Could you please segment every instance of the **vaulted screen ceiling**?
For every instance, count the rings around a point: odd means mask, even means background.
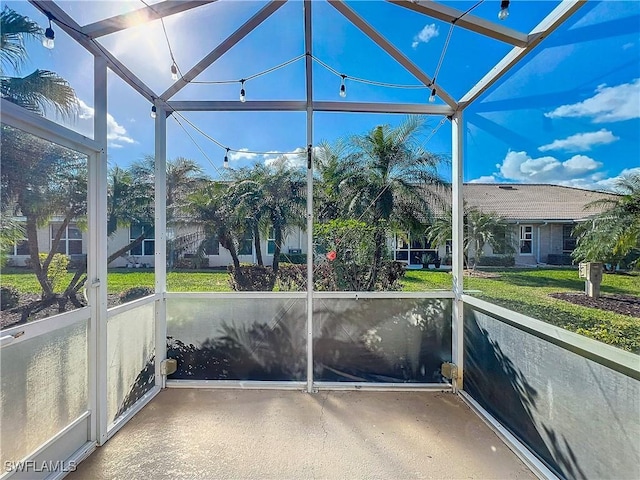
[[[508,27],[498,21],[499,2],[443,2],[394,0],[386,2],[298,1],[243,2],[207,1],[123,2],[56,2],[32,0],[33,4],[92,53],[106,56],[111,69],[146,98],[170,110],[292,110],[418,113],[448,115],[469,105],[586,2],[535,2],[539,6]],[[343,74],[349,87],[359,80],[385,84],[391,71],[394,85],[404,86],[393,95],[365,95],[366,87],[346,101],[336,101],[335,95]],[[282,85],[271,98],[254,99],[249,95],[246,103],[238,102],[237,95],[242,79],[246,79],[246,89],[250,92],[251,82],[266,81]],[[411,45],[399,41],[397,34],[406,24],[429,23]],[[150,74],[146,61],[176,66],[178,79]],[[443,41],[426,55],[415,47],[430,34],[436,28]],[[363,41],[355,45],[341,45],[334,41],[335,34],[346,29],[357,32]],[[162,39],[167,45],[158,56],[145,54],[145,41]],[[378,65],[379,77],[363,78],[358,71],[363,62]],[[232,55],[247,56],[241,71],[233,71],[225,60]],[[470,62],[481,63],[485,76],[478,79],[464,73]],[[244,46],[257,41],[265,50],[265,56],[248,56]],[[193,32],[210,31],[210,43],[192,40]],[[511,2],[512,17],[518,18],[518,2]],[[329,65],[324,60],[328,57],[339,58],[340,65]],[[455,92],[448,87],[447,78],[457,78]],[[330,29],[313,19],[330,19]],[[434,89],[437,97],[433,103],[426,101]],[[253,80],[252,76],[266,71],[265,75]],[[273,42],[279,42],[277,52],[272,48]],[[283,67],[269,72],[275,66]]]

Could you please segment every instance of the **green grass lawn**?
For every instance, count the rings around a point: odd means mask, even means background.
[[[571,330],[630,351],[640,352],[640,319],[592,308],[572,304],[562,300],[549,297],[548,293],[565,292],[583,292],[585,282],[578,278],[577,269],[559,268],[555,269],[511,269],[503,271],[495,271],[496,278],[465,277],[465,291],[510,309]],[[168,273],[167,286],[169,291],[184,292],[225,292],[232,291],[225,271],[180,271]],[[404,291],[420,291],[451,288],[451,275],[447,272],[428,270],[408,270],[404,280]],[[108,275],[108,293],[116,294],[135,286],[154,286],[154,275],[153,271],[130,269],[112,269]],[[617,293],[639,296],[640,292],[640,274],[636,273],[632,275],[604,275],[601,289],[602,293]],[[4,285],[13,285],[22,293],[39,293],[40,289],[33,273],[20,269],[4,269],[0,282]]]
[[[633,352],[640,353],[640,319],[593,308],[581,306],[547,296],[551,293],[584,291],[584,280],[580,279],[576,269],[512,269],[496,272],[497,278],[464,277],[464,287],[466,292],[510,309],[547,322]],[[419,291],[424,289],[447,288],[451,285],[451,276],[447,273],[424,270],[413,270],[407,272],[405,279],[405,290]],[[631,275],[605,274],[601,287],[601,293],[614,293],[640,296],[640,274],[636,273]]]

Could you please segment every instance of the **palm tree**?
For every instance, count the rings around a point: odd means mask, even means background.
[[[504,218],[492,212],[486,213],[475,207],[469,207],[465,201],[463,205],[464,214],[463,219],[464,225],[463,248],[465,263],[468,263],[470,249],[475,253],[474,267],[479,264],[486,244],[491,245],[494,250],[498,250],[508,253],[513,253],[514,249],[509,233],[509,227]],[[429,242],[436,245],[444,245],[447,241],[452,239],[452,228],[453,222],[451,209],[447,208],[444,214],[436,217],[431,225],[427,228],[426,235]]]
[[[231,188],[240,209],[239,213],[244,213],[244,218],[249,220],[250,231],[254,234],[254,239],[259,238],[259,232],[260,226],[273,229],[274,239],[274,249],[272,267],[273,273],[278,271],[283,241],[290,228],[294,226],[304,227],[304,207],[305,203],[304,186],[304,181],[300,170],[292,168],[287,164],[286,159],[281,159],[268,166],[257,164],[250,170],[240,174],[239,179]]]
[[[345,204],[343,196],[349,179],[356,171],[356,163],[346,155],[346,145],[339,140],[334,146],[325,142],[321,143],[314,151],[314,196],[315,214],[317,221],[324,222],[339,219],[344,213]]]
[[[437,166],[444,160],[441,156],[428,152],[421,147],[419,135],[424,122],[423,118],[418,116],[409,116],[402,124],[395,128],[385,125],[377,127],[367,134],[353,137],[349,142],[351,149],[348,159],[355,167],[345,182],[344,186],[346,210],[352,215],[375,226],[376,230],[374,237],[375,250],[369,289],[375,285],[385,254],[385,243],[389,233],[393,231],[403,230],[412,233],[423,232],[430,221],[432,207],[441,202],[434,188],[425,188],[444,184],[437,171]]]
[[[5,6],[0,15],[0,58],[2,69],[0,77],[0,95],[9,101],[41,115],[45,114],[49,109],[53,109],[55,113],[63,117],[71,117],[77,112],[78,102],[75,92],[68,82],[54,72],[38,69],[24,77],[5,76],[5,71],[8,67],[19,73],[27,57],[27,52],[24,42],[25,38],[40,40],[43,35],[43,31],[37,23]]]
[[[621,194],[618,198],[598,200],[587,205],[586,209],[603,208],[603,211],[588,221],[578,224],[573,232],[577,239],[577,245],[572,255],[576,261],[603,261],[607,263],[616,264],[629,255],[638,256],[633,263],[640,267],[640,174],[636,173],[621,177],[616,184],[616,188]]]
[[[198,190],[189,195],[186,210],[191,216],[192,221],[200,225],[206,237],[216,237],[221,245],[230,252],[234,268],[234,275],[241,275],[240,263],[238,255],[239,240],[244,236],[246,225],[243,217],[239,215],[228,185],[220,182],[210,181]]]
[[[3,164],[1,173],[2,193],[2,211],[25,217],[25,229],[28,242],[30,259],[43,293],[43,300],[48,301],[55,297],[52,286],[46,274],[64,231],[72,220],[80,218],[86,214],[87,181],[86,162],[74,152],[8,126],[3,126],[1,135]],[[50,251],[45,260],[41,264],[38,243],[38,227],[46,224],[54,214],[62,217],[61,225],[54,234]]]

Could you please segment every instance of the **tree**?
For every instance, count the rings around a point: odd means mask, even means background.
[[[21,70],[27,57],[27,51],[24,42],[25,38],[41,40],[44,33],[37,23],[5,6],[0,15],[0,57],[2,68],[2,73],[0,77],[0,92],[1,96],[11,102],[36,113],[43,115],[50,109],[60,116],[71,117],[77,112],[78,101],[74,91],[67,81],[55,73],[47,70],[38,69],[24,77],[14,77],[4,75],[8,66],[18,74]]]
[[[305,186],[301,171],[291,167],[283,157],[269,166],[258,164],[254,165],[252,169],[242,172],[236,177],[237,181],[230,187],[238,206],[237,215],[248,221],[248,225],[242,229],[249,230],[259,242],[259,231],[261,225],[263,230],[272,227],[274,236],[274,248],[272,265],[273,273],[278,271],[283,241],[289,229],[294,226],[304,227]]]
[[[39,138],[8,126],[2,126],[2,144],[3,166],[1,174],[2,188],[2,212],[25,216],[25,230],[28,243],[30,260],[43,292],[42,307],[49,305],[55,300],[59,300],[61,309],[64,309],[65,296],[57,297],[48,278],[47,271],[64,233],[72,220],[81,219],[86,214],[87,178],[86,159],[75,152],[43,140]],[[46,224],[53,215],[61,217],[61,222],[53,235],[50,252],[41,263],[38,242],[38,227]]]
[[[342,141],[338,141],[334,146],[325,142],[321,143],[314,151],[314,208],[317,221],[324,222],[338,219],[347,213],[344,198],[349,179],[356,171],[356,162],[346,155],[346,146]]]
[[[471,207],[465,202],[463,207],[464,215],[463,219],[464,227],[463,248],[465,263],[469,262],[470,249],[475,256],[474,267],[480,263],[485,245],[490,244],[494,250],[498,250],[508,253],[513,253],[514,249],[509,232],[509,226],[504,218],[492,212],[487,213],[475,207]],[[427,230],[427,239],[432,243],[438,245],[444,245],[447,241],[452,239],[452,227],[453,223],[452,210],[448,207],[444,214],[437,217]]]
[[[220,182],[209,181],[197,191],[192,193],[188,197],[188,205],[186,209],[195,223],[200,225],[206,237],[216,237],[222,246],[230,252],[234,269],[234,275],[241,275],[240,263],[238,255],[239,243],[245,232],[246,224],[243,218],[239,215],[228,185]]]
[[[352,162],[353,168],[344,184],[345,209],[356,219],[366,221],[375,227],[374,242],[375,246],[374,259],[368,290],[373,289],[385,255],[385,243],[390,232],[401,230],[413,233],[422,233],[432,218],[432,207],[441,202],[434,186],[443,185],[443,181],[438,174],[437,167],[444,159],[440,156],[426,151],[421,147],[419,134],[424,123],[423,117],[409,116],[402,124],[395,128],[385,125],[376,127],[369,133],[351,138],[349,142],[350,151],[347,161]]]
[[[636,173],[621,177],[616,184],[616,188],[621,194],[618,198],[597,200],[587,205],[586,209],[602,208],[602,212],[576,226],[573,233],[577,240],[577,245],[572,255],[576,261],[601,261],[615,265],[628,256],[632,257],[631,261],[636,267],[640,266],[640,174]]]

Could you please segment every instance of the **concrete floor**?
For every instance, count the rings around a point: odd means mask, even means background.
[[[241,390],[167,389],[163,391],[109,441],[78,466],[78,470],[68,476],[68,480],[91,479],[266,479],[345,479],[376,478],[382,479],[429,478],[530,479],[537,478],[462,401],[451,393],[383,392],[323,392],[313,395],[293,391]]]

